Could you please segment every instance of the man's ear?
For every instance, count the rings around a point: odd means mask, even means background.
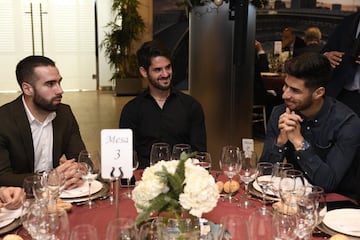
[[[143,67],[139,67],[139,71],[142,76],[142,77],[147,78],[148,76],[146,69]]]
[[[324,87],[320,87],[316,89],[313,93],[313,98],[316,99],[322,98],[325,94],[325,89]]]
[[[29,95],[32,96],[33,94],[33,89],[32,85],[26,82],[23,82],[22,84],[22,88],[23,92],[25,95]]]

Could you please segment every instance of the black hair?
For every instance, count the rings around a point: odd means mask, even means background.
[[[154,57],[162,56],[170,60],[171,62],[171,53],[169,49],[165,47],[162,43],[156,40],[152,40],[144,43],[143,44],[137,52],[137,57],[139,66],[142,67],[147,71],[148,71],[148,69],[151,64],[151,59]]]
[[[16,72],[16,75],[17,81],[21,88],[22,83],[25,82],[33,83],[34,77],[34,70],[36,67],[43,66],[54,66],[55,68],[55,62],[49,58],[48,58],[44,56],[40,56],[32,55],[34,56],[29,56],[23,59],[17,64],[15,74]]]
[[[332,76],[332,69],[331,65],[329,61],[323,54],[310,52],[309,53],[305,53],[298,56],[290,59],[285,62],[285,72],[290,75],[300,79],[304,80],[305,84],[305,87],[309,88],[314,89],[321,87],[325,87],[330,80]]]

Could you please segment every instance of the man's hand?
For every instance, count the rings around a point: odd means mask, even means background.
[[[302,118],[293,111],[292,111],[288,108],[287,107],[285,113],[282,114],[279,119],[278,126],[280,130],[280,133],[277,139],[277,144],[279,145],[283,145],[288,141],[290,141],[296,148],[299,144],[301,145],[303,138],[300,131],[301,127],[300,123],[304,120]]]
[[[60,164],[57,168],[58,173],[62,175],[63,175],[65,183],[64,184],[64,188],[67,189],[71,189],[75,188],[79,186],[84,182],[81,178],[81,173],[77,170],[79,170],[79,164],[74,160],[76,159],[70,159],[68,160],[64,158],[60,158]]]
[[[16,209],[22,206],[22,204],[25,198],[25,193],[23,189],[19,187],[0,187],[0,207],[4,207],[8,209]]]
[[[324,53],[324,54],[330,62],[331,66],[334,68],[336,68],[341,63],[343,55],[344,55],[344,52],[334,51],[330,51],[332,52],[328,52]]]

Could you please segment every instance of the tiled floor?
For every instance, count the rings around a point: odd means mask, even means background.
[[[114,96],[112,92],[83,91],[85,92],[64,92],[62,102],[70,105],[78,121],[83,139],[88,149],[96,149],[100,150],[100,133],[101,129],[109,129],[118,128],[118,124],[121,110],[125,103],[134,97],[132,96],[124,96],[118,97]],[[0,93],[0,106],[16,98],[20,93]],[[263,144],[261,140],[255,140],[255,149],[258,155],[261,153]]]

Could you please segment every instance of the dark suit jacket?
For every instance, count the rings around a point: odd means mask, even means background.
[[[345,52],[345,54],[340,65],[335,68],[332,80],[329,83],[326,88],[327,95],[337,97],[343,88],[347,79],[354,79],[355,71],[356,73],[357,64],[355,63],[355,59],[352,48],[356,37],[357,26],[359,21],[360,15],[360,11],[344,18],[343,20],[336,28],[329,38],[322,51],[323,52],[338,51]]]
[[[22,101],[22,95],[15,100],[0,107],[0,117],[1,121],[0,126],[0,186],[22,186],[23,180],[26,176],[31,175],[34,171],[34,152],[32,136],[29,122]],[[64,153],[67,159],[77,158],[80,151],[85,149],[79,130],[78,124],[71,110],[70,106],[61,103],[56,112],[56,117],[53,121],[53,167],[58,167],[60,158]]]

